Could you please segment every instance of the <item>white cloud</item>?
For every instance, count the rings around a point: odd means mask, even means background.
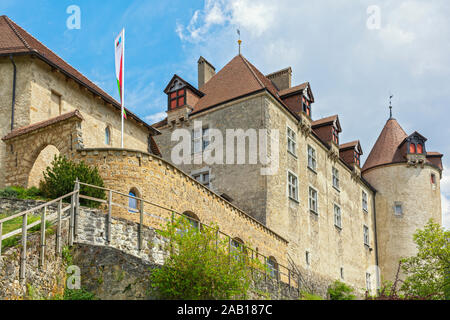
[[[441,185],[440,183],[441,190],[443,222],[443,224],[446,228],[450,230],[450,172],[447,171],[448,167],[444,166],[443,176],[441,180]]]
[[[153,124],[162,120],[166,117],[166,113],[164,112],[160,112],[153,114],[144,117],[145,121],[149,123],[149,124]]]

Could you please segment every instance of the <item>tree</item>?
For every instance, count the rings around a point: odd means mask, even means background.
[[[330,300],[355,300],[355,295],[353,295],[353,289],[348,286],[344,283],[340,281],[336,280],[328,289],[328,294],[330,298]]]
[[[192,225],[187,218],[181,217],[168,223],[162,231],[158,231],[167,241],[166,249],[169,254],[162,268],[154,270],[150,276],[152,287],[160,298],[172,300],[207,300],[241,298],[245,298],[252,279],[251,274],[252,268],[261,268],[258,264],[247,257],[244,249],[240,250],[229,245],[229,240],[218,237],[218,229],[202,226]]]
[[[445,293],[449,291],[450,283],[450,231],[445,230],[437,224],[430,220],[423,230],[418,230],[414,235],[414,242],[417,244],[418,252],[416,256],[408,258],[402,260],[402,269],[406,277],[400,290],[410,295],[425,297],[429,297],[433,299],[445,299]]]
[[[82,160],[80,163],[76,163],[64,157],[55,155],[55,157],[50,166],[46,168],[43,179],[40,183],[40,189],[45,197],[52,199],[58,198],[71,192],[74,190],[74,185],[77,178],[81,182],[82,182],[100,187],[104,187],[103,181],[97,169],[89,167]],[[82,185],[80,188],[80,192],[84,195],[101,199],[106,199],[105,193],[103,190]],[[80,201],[82,205],[97,207],[99,203],[93,201],[81,199]]]

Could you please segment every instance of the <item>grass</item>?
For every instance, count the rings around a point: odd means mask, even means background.
[[[11,232],[22,228],[23,217],[18,217],[3,223],[3,228],[2,235],[5,235]],[[2,248],[7,248],[16,246],[19,242],[21,236],[20,234],[7,239],[2,241]],[[27,219],[27,226],[35,222],[40,220],[40,217],[31,215]],[[30,233],[38,232],[41,228],[41,224],[38,224],[27,231]],[[6,218],[12,214],[0,214],[0,220]],[[48,229],[47,228],[51,226],[50,222],[46,221],[46,226],[47,234],[48,236]]]
[[[4,189],[0,189],[0,198],[10,198],[14,199],[31,200],[48,200],[44,197],[43,197],[42,193],[38,188],[34,187],[27,189],[20,187],[15,186],[13,187],[8,187]]]

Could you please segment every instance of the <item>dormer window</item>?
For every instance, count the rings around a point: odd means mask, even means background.
[[[334,127],[332,127],[332,138],[333,142],[335,142],[338,146],[339,144],[339,137],[338,133],[339,134],[337,129]]]
[[[411,154],[415,154],[416,152],[416,145],[414,143],[410,143],[409,152]]]
[[[174,109],[178,107],[184,106],[186,103],[186,89],[184,88],[179,90],[178,90],[169,93],[169,108],[170,110]]]
[[[401,146],[402,146],[405,142],[407,147],[407,152],[410,154],[426,154],[425,146],[425,142],[428,140],[417,132],[414,132],[414,133],[405,139]]]
[[[303,98],[302,97],[303,101],[302,107],[303,111],[303,112],[307,114],[310,118],[311,116],[311,105],[309,101],[304,97]]]
[[[359,166],[360,166],[360,155],[359,153],[355,151],[354,154],[354,163]]]
[[[417,153],[419,154],[423,154],[423,145],[419,143],[418,145],[417,143]]]

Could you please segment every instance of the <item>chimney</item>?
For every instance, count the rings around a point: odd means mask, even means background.
[[[291,88],[292,72],[291,66],[287,68],[283,69],[270,74],[265,76],[275,85],[279,91]]]
[[[204,58],[201,55],[198,61],[198,89],[202,89],[200,88],[205,84],[216,74],[215,69],[215,67]]]

